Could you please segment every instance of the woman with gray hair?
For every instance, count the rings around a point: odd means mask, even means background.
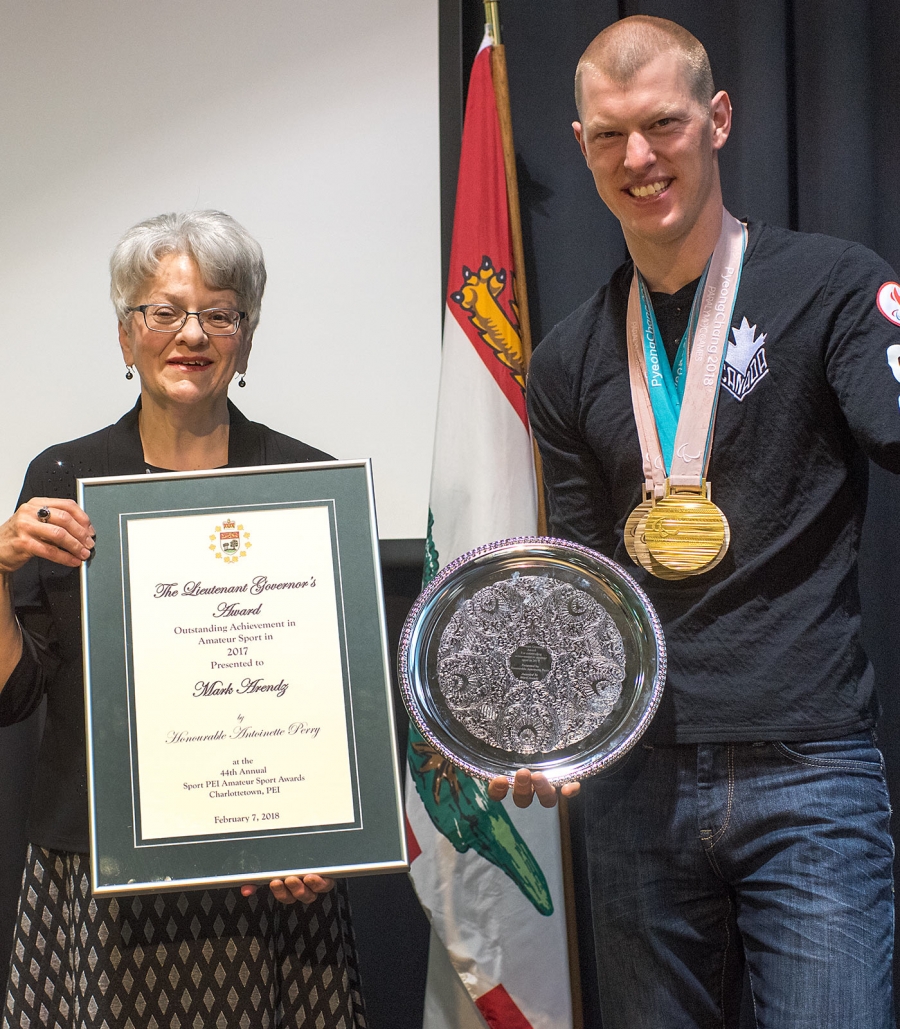
[[[29,844],[2,1028],[40,1025],[68,1029],[107,1027],[315,1026],[349,1029],[365,1025],[346,895],[333,881],[316,875],[275,880],[262,892],[249,887],[113,899],[91,897],[89,881],[79,570],[95,545],[89,517],[75,502],[76,478],[328,460],[328,455],[244,417],[226,397],[234,378],[242,387],[267,275],[260,246],[241,226],[220,211],[162,215],[134,226],[121,238],[111,258],[111,292],[128,380],[137,374],[141,389],[136,405],[116,423],[83,438],[49,448],[30,464],[16,513],[0,526],[0,726],[23,720],[47,697],[46,719],[29,819]]]

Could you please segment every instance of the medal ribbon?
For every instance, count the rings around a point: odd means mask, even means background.
[[[650,396],[659,440],[666,468],[670,468],[678,422],[685,388],[685,371],[688,349],[688,341],[696,325],[699,312],[698,300],[703,294],[706,277],[705,272],[696,290],[687,326],[677,349],[674,366],[670,366],[653,308],[648,288],[642,277],[638,276],[638,282],[644,354]]]
[[[646,495],[661,498],[665,492],[666,470],[659,441],[644,363],[641,359],[644,351],[638,275],[634,274],[629,296],[626,323],[629,376],[633,408],[641,450]]]
[[[674,375],[661,342],[649,297],[636,269],[633,277],[628,304],[626,329],[632,402],[643,458],[645,489],[659,497],[665,494],[666,474],[672,485],[700,488],[705,477],[711,451],[719,386],[747,240],[747,228],[723,209],[722,227],[717,245],[696,294],[687,330],[677,350]],[[687,376],[681,371],[687,362]]]

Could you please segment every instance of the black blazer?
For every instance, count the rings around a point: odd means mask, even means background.
[[[22,658],[0,694],[0,726],[13,724],[29,716],[47,696],[46,718],[28,824],[28,837],[33,844],[54,850],[88,852],[88,827],[79,568],[72,569],[35,557],[14,575],[15,604],[23,628],[24,646]],[[113,424],[82,438],[49,447],[29,464],[19,503],[37,496],[76,499],[76,479],[86,477],[146,473],[138,425],[140,398],[134,408]],[[235,467],[331,460],[330,455],[248,419],[229,401],[230,425],[228,467]]]

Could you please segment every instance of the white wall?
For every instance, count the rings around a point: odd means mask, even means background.
[[[230,392],[247,415],[344,458],[373,457],[381,537],[424,536],[440,346],[440,291],[437,1],[423,0],[0,0],[0,511],[12,510],[28,459],[53,442],[82,435],[116,419],[133,401],[137,383],[126,383],[108,291],[107,264],[111,248],[129,225],[163,211],[213,207],[230,212],[252,232],[264,246],[270,277],[245,389]],[[208,129],[233,131],[234,144],[214,154],[203,143]]]

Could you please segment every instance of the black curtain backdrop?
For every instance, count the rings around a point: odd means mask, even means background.
[[[554,0],[542,3],[501,0],[501,19],[509,72],[532,323],[536,341],[598,287],[624,258],[624,246],[618,226],[598,199],[569,124],[576,117],[571,82],[578,57],[595,34],[618,17],[641,13],[671,18],[697,35],[708,49],[717,87],[729,91],[735,110],[734,131],[721,156],[724,196],[731,213],[805,231],[820,232],[861,242],[900,268],[900,198],[897,187],[900,146],[891,121],[900,97],[900,68],[891,32],[900,15],[899,0],[691,0]],[[883,712],[879,732],[894,799],[900,796],[900,546],[897,529],[900,510],[900,480],[873,466],[860,576],[865,608],[866,645],[875,667]],[[579,927],[587,1026],[599,1026],[587,917]],[[482,4],[467,0],[464,10],[477,36]],[[586,889],[579,888],[579,911],[587,916],[589,902]],[[576,841],[575,858],[579,877],[584,863]]]
[[[658,0],[501,0],[501,20],[509,70],[533,332],[536,341],[597,288],[626,256],[618,225],[600,202],[572,135],[572,82],[576,61],[592,37],[618,17],[641,13],[673,18],[695,33],[708,47],[717,86],[729,90],[735,109],[735,128],[721,158],[726,202],[732,213],[802,230],[823,232],[867,244],[900,269],[900,192],[897,188],[899,149],[893,116],[900,98],[900,64],[895,57],[895,29],[900,21],[899,0]],[[373,1029],[420,1029],[428,932],[402,877],[360,880],[353,885],[365,986]],[[875,668],[883,712],[879,733],[894,798],[900,797],[900,585],[900,541],[896,527],[900,510],[900,481],[873,467],[861,569],[867,646]],[[442,201],[445,283],[466,79],[484,29],[481,0],[439,0],[441,47],[441,95]],[[39,720],[0,732],[0,968],[5,968],[24,843],[22,823]],[[392,638],[413,599],[421,573],[405,552],[384,562]],[[578,889],[586,1029],[599,1028],[586,891]],[[574,803],[576,878],[583,864],[577,836],[579,809]]]

